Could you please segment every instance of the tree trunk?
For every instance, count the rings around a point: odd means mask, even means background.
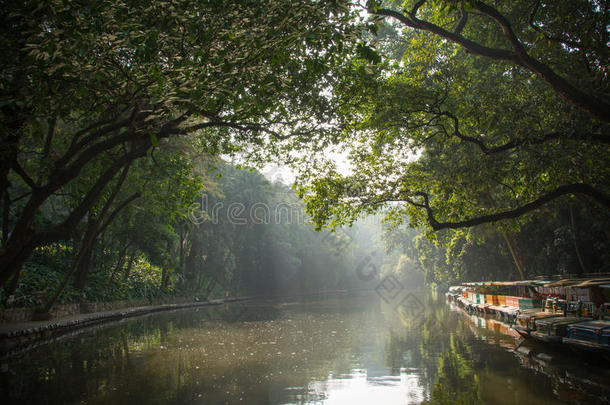
[[[122,270],[125,263],[125,259],[127,254],[127,249],[129,248],[129,244],[128,244],[120,251],[117,262],[113,271],[113,272],[117,273],[121,271]]]
[[[135,253],[134,251],[130,257],[130,259],[126,269],[125,272],[124,278],[127,279],[129,278],[131,271],[132,270],[136,255],[136,251]]]
[[[4,247],[8,239],[9,228],[10,208],[10,196],[7,188],[2,197],[3,201],[2,227],[2,235],[1,246]]]
[[[20,272],[24,263],[34,250],[34,246],[23,242],[16,246],[16,243],[10,244],[10,237],[3,253],[0,254],[0,287],[1,289],[11,277]]]
[[[168,288],[170,280],[170,275],[169,266],[171,262],[169,260],[164,263],[162,270],[162,273],[161,286],[164,290]],[[171,241],[170,242],[168,239],[166,249],[171,258],[174,254]]]
[[[525,270],[518,249],[514,240],[510,238],[505,231],[500,231],[503,237],[507,244],[510,253],[516,266],[520,276],[520,280],[525,280]],[[494,210],[497,210],[497,206],[489,191],[490,190],[486,190],[486,194],[491,205]]]
[[[166,290],[169,285],[169,272],[165,266],[164,266],[162,270],[161,284],[161,288]]]
[[[503,238],[505,239],[514,262],[518,270],[521,280],[525,280],[525,271],[521,256],[520,257],[519,251],[514,239],[511,239],[505,231],[502,231]]]
[[[180,223],[179,228],[179,269],[182,274],[184,274],[185,251],[184,247],[185,241],[185,234],[184,225]]]
[[[78,254],[75,272],[74,287],[81,292],[85,289],[87,275],[91,261],[91,257],[93,250],[93,246],[95,242],[99,220],[96,220],[90,212],[88,219],[87,228],[82,240],[80,249]]]
[[[588,273],[582,257],[578,244],[578,231],[574,215],[573,209],[573,205],[569,203],[569,208],[571,227],[575,251],[581,270],[581,274]]]
[[[191,239],[191,248],[185,265],[185,281],[189,286],[195,278],[201,257],[202,243],[195,234]]]
[[[17,158],[19,139],[20,138],[19,133],[24,121],[19,119],[14,119],[8,121],[7,129],[10,134],[5,136],[0,141],[0,198],[4,198],[5,194],[10,186],[10,182],[8,177],[11,169]],[[21,112],[11,111],[8,107],[4,107],[2,112],[5,117],[14,117]]]
[[[118,172],[123,168],[123,178],[132,161],[145,154],[147,148],[143,148],[129,153],[117,159],[113,165],[105,170],[81,200],[78,206],[71,211],[66,219],[62,222],[37,231],[33,226],[34,220],[41,207],[54,192],[76,175],[70,171],[58,171],[52,175],[49,184],[33,189],[29,199],[16,221],[12,232],[0,254],[0,289],[17,272],[36,247],[64,239],[69,239],[82,219],[97,201],[100,195]]]
[[[93,239],[89,245],[83,248],[82,255],[82,259],[79,261],[75,276],[74,283],[75,288],[80,291],[84,291],[89,270],[90,270],[91,260],[94,244],[95,246],[95,239]]]
[[[7,297],[15,294],[16,290],[18,286],[20,277],[22,273],[22,268],[20,268],[15,274],[7,287],[6,291],[6,295]]]
[[[119,212],[132,201],[140,196],[139,192],[134,194],[121,203],[108,217],[106,221],[102,225],[102,218],[106,212],[105,208],[109,206],[109,200],[98,218],[91,220],[84,238],[82,247],[69,273],[67,274],[54,295],[47,303],[44,309],[47,313],[52,307],[69,281],[69,279],[77,269],[83,268],[80,266],[84,266],[83,261],[87,262],[86,268],[84,271],[85,277],[88,271],[91,254],[91,248],[95,240],[114,219]]]
[[[56,290],[54,294],[46,303],[43,309],[43,312],[49,312],[61,294],[68,283],[70,278],[79,267],[80,266],[80,262],[83,258],[84,248],[81,248],[70,269]]]

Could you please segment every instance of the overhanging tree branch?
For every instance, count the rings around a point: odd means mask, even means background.
[[[436,231],[443,229],[453,229],[476,226],[481,224],[516,218],[537,209],[558,198],[565,195],[587,195],[606,208],[610,208],[610,196],[584,183],[575,183],[561,186],[554,190],[545,194],[537,199],[512,210],[509,210],[473,218],[467,220],[451,222],[439,222],[435,216],[433,210],[430,206],[428,194],[423,192],[417,192],[413,194],[423,199],[423,203],[418,203],[406,197],[405,201],[415,206],[426,210],[427,218],[429,225]]]
[[[503,49],[488,47],[466,38],[461,35],[448,31],[441,27],[423,20],[413,18],[412,16],[406,16],[399,12],[392,10],[380,8],[381,9],[369,10],[371,14],[393,18],[405,25],[411,28],[422,30],[432,33],[448,40],[462,46],[470,52],[476,55],[497,60],[502,60],[516,63],[518,59],[517,53]]]

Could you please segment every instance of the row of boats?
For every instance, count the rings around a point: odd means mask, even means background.
[[[569,278],[557,280],[495,281],[468,283],[450,287],[446,294],[448,299],[470,312],[476,312],[494,315],[510,324],[513,330],[524,338],[551,345],[569,347],[582,351],[599,353],[610,359],[610,278]]]

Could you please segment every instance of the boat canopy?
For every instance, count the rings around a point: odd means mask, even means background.
[[[576,328],[588,330],[599,331],[610,329],[610,321],[602,320],[594,320],[596,321],[592,321],[577,323],[573,325],[569,325],[573,328]]]
[[[540,286],[549,283],[549,281],[535,280],[521,280],[519,281],[495,281],[473,282],[463,283],[463,285],[468,286],[531,286],[535,287],[536,286]]]
[[[608,284],[610,284],[610,278],[599,278],[597,279],[592,279],[584,281],[578,284],[573,285],[570,287],[579,288],[583,288],[597,286],[602,286]]]
[[[563,279],[551,282],[544,285],[542,286],[545,287],[571,287],[589,280],[590,279],[584,279],[580,278],[582,279]]]

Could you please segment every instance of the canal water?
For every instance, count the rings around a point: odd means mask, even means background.
[[[526,355],[527,349],[506,325],[494,320],[470,316],[447,303],[441,295],[409,292],[409,305],[394,306],[375,293],[289,302],[261,301],[161,313],[109,325],[1,358],[0,397],[3,404],[343,404],[508,404],[603,403],[610,398],[610,370],[608,363],[592,358],[582,358],[572,353],[533,348],[538,357]]]

